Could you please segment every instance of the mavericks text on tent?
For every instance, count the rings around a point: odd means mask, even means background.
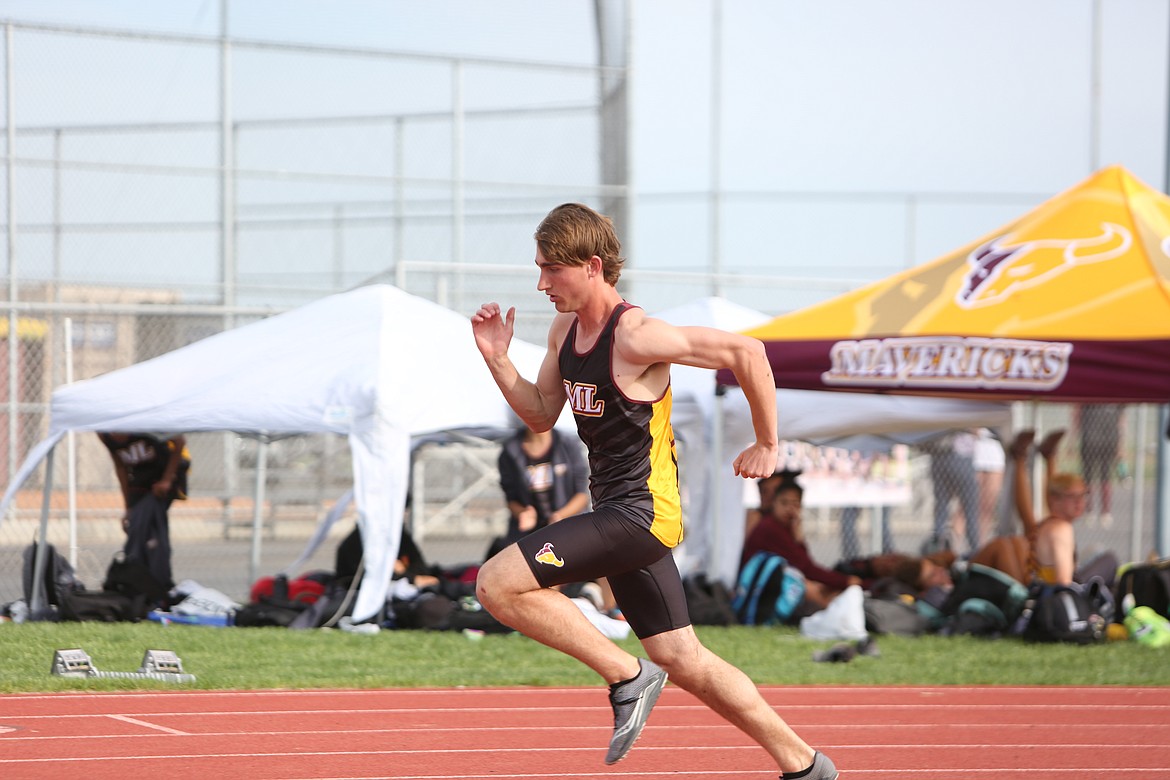
[[[983,337],[894,337],[888,338],[837,341],[830,349],[831,369],[821,375],[826,385],[860,384],[899,387],[1008,388],[1014,389],[1050,390],[1059,386],[1066,376],[1073,347],[1071,343]]]

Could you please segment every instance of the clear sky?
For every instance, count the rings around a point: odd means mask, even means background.
[[[1163,186],[1166,148],[1167,41],[1170,25],[1165,0],[1102,0],[1094,100],[1094,3],[1084,0],[945,2],[934,0],[779,2],[726,2],[723,11],[722,185],[735,221],[724,232],[745,231],[767,216],[735,193],[775,190],[799,192],[916,193],[922,195],[913,247],[904,246],[899,210],[878,199],[834,210],[809,197],[786,201],[780,223],[788,241],[798,243],[788,266],[809,273],[827,240],[837,249],[827,262],[853,268],[868,262],[890,269],[925,261],[987,233],[1040,200],[1074,185],[1098,167],[1120,162],[1154,187]],[[668,25],[674,3],[638,1],[636,49],[637,107],[636,185],[643,194],[706,189],[710,179],[707,109],[710,42],[708,3],[683,3],[688,24]],[[656,249],[672,239],[669,232],[654,235]],[[737,267],[736,246],[729,245],[727,265]],[[679,165],[685,146],[695,164]],[[696,238],[674,234],[679,243]],[[986,195],[965,201],[966,193]]]
[[[1170,0],[832,0],[727,0],[717,16],[709,0],[632,0],[633,39],[632,182],[635,194],[631,262],[642,268],[702,269],[711,263],[709,190],[716,179],[723,194],[720,264],[733,272],[874,278],[924,261],[976,239],[1105,165],[1121,163],[1153,187],[1165,186]],[[597,47],[592,0],[232,0],[228,27],[234,37],[575,64],[596,63]],[[214,35],[220,30],[220,0],[0,0],[0,19]],[[160,90],[133,110],[164,118],[197,104],[214,112],[214,83],[199,91]],[[81,73],[72,99],[100,102],[102,92]],[[160,83],[183,84],[184,62],[163,63]],[[712,76],[719,72],[719,122],[712,122]],[[721,30],[719,67],[713,67],[713,31],[717,19]]]

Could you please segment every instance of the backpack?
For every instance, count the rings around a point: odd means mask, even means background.
[[[774,553],[761,551],[754,554],[741,569],[731,606],[739,622],[748,625],[768,625],[789,623],[796,618],[798,608],[803,600],[806,588],[804,575],[797,569],[789,565],[783,557]]]
[[[717,625],[721,626],[734,625],[739,621],[732,605],[732,595],[720,581],[711,582],[703,572],[683,578],[683,588],[692,625]]]
[[[909,636],[918,636],[930,630],[930,618],[917,606],[916,602],[899,599],[865,597],[863,601],[863,606],[867,631],[873,634],[893,634]]]
[[[297,608],[281,605],[261,603],[249,603],[237,610],[234,617],[234,625],[242,627],[289,627],[303,612],[304,608]]]
[[[168,596],[168,588],[158,582],[148,565],[135,559],[129,559],[122,553],[117,553],[109,565],[103,585],[103,590],[122,594],[131,598],[142,598],[146,605],[164,604]]]
[[[1029,593],[1024,585],[1002,571],[979,564],[970,564],[956,579],[954,588],[939,610],[947,621],[941,630],[948,634],[991,636],[1002,634],[1018,620],[1025,607]]]
[[[1071,586],[1036,583],[1031,589],[1026,607],[1020,621],[1022,629],[1021,634],[1025,640],[1037,642],[1069,642],[1081,644],[1089,644],[1101,641],[1105,638],[1105,628],[1112,616],[1112,598],[1105,602],[1102,591],[1108,592],[1098,585],[1083,587],[1075,584]]]
[[[408,629],[450,630],[452,616],[458,608],[455,601],[443,595],[432,592],[423,592],[413,599],[393,599],[391,603],[395,628]]]
[[[264,577],[255,581],[250,591],[251,601],[235,611],[233,625],[248,627],[275,626],[293,628],[312,628],[322,626],[333,614],[329,607],[338,608],[332,599],[332,592],[338,590],[336,581],[326,585],[318,581],[302,577],[291,581],[284,574],[273,577]],[[346,595],[346,587],[340,586],[338,599]]]
[[[1170,557],[1148,563],[1129,563],[1120,567],[1117,573],[1117,581],[1114,593],[1116,603],[1121,604],[1127,595],[1133,595],[1133,606],[1148,606],[1164,617],[1170,617]]]
[[[511,633],[513,629],[501,623],[486,610],[474,596],[465,596],[455,601],[455,607],[449,617],[448,626],[449,630],[462,631],[470,629],[487,633]]]
[[[33,542],[23,552],[22,586],[25,603],[32,607],[34,589],[39,590],[42,600],[42,607],[59,606],[63,597],[66,593],[79,590],[82,586],[76,579],[74,570],[66,558],[51,544],[46,545],[46,553],[42,582],[34,584],[35,562],[39,542]],[[33,620],[40,619],[47,615],[33,616]]]

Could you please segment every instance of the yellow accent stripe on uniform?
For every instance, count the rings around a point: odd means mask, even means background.
[[[683,526],[680,495],[678,485],[677,453],[671,424],[672,394],[669,388],[663,398],[651,406],[653,410],[649,427],[652,441],[650,454],[651,472],[648,483],[653,499],[654,517],[651,527],[651,533],[670,549],[676,546],[683,540]]]

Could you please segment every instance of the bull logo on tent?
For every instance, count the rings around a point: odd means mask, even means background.
[[[1019,291],[1042,284],[1081,265],[1108,261],[1124,255],[1131,247],[1133,240],[1129,230],[1114,223],[1104,222],[1100,236],[1065,239],[1041,239],[1013,242],[1010,234],[999,237],[980,246],[968,255],[969,269],[956,296],[956,303],[963,308],[969,309],[1001,303]]]

